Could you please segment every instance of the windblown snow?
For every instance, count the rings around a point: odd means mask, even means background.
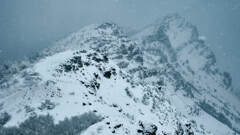
[[[5,127],[17,126],[29,118],[48,114],[53,116],[55,123],[71,117],[81,115],[87,112],[93,112],[97,115],[103,117],[103,120],[91,126],[79,134],[88,135],[92,134],[103,135],[113,134],[128,135],[206,135],[235,135],[240,133],[240,111],[239,100],[232,94],[231,77],[227,72],[220,71],[216,65],[216,59],[213,53],[205,44],[205,37],[199,36],[197,28],[178,15],[173,15],[165,17],[162,22],[148,27],[133,36],[129,37],[122,31],[120,27],[112,23],[106,23],[98,25],[90,25],[62,40],[56,43],[53,47],[42,52],[35,60],[25,61],[17,65],[10,67],[2,67],[0,83],[0,114],[8,113],[12,118],[3,125]]]

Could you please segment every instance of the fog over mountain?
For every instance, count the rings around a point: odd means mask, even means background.
[[[206,37],[209,45],[213,50],[218,58],[218,64],[221,64],[222,68],[232,73],[234,83],[236,87],[240,87],[238,81],[240,81],[240,73],[239,71],[240,63],[239,59],[240,55],[239,51],[240,19],[240,2],[237,0],[185,0],[180,2],[176,0],[101,0],[102,1],[94,0],[74,0],[66,2],[65,0],[20,0],[1,0],[0,5],[0,48],[3,52],[1,54],[1,61],[21,59],[26,55],[28,56],[35,52],[48,46],[57,40],[86,25],[100,22],[111,21],[115,22],[127,28],[135,29],[139,29],[164,16],[169,13],[178,13],[187,18],[192,23],[198,27],[200,34]]]
[[[103,134],[150,135],[240,135],[240,130],[240,69],[240,54],[239,49],[240,37],[240,0],[185,0],[180,2],[176,0],[73,0],[69,1],[63,0],[1,0],[0,5],[0,116],[0,135],[30,135],[34,134],[45,135],[66,135],[70,134],[75,135]]]

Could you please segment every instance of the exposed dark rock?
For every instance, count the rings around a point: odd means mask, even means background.
[[[96,80],[97,78],[98,80],[99,76],[97,73],[93,73],[93,74]]]
[[[81,56],[74,56],[70,61],[75,64],[77,64],[79,68],[83,66],[81,58]]]
[[[138,129],[137,131],[138,133],[142,133],[143,135],[143,130]]]
[[[95,56],[91,58],[93,59],[91,60],[93,60],[99,63],[99,62],[103,62],[103,59],[99,58]]]
[[[108,71],[104,72],[104,77],[108,78],[109,79],[110,79],[112,74],[111,71]]]
[[[115,126],[114,125],[114,129],[117,129],[123,126],[123,124],[119,124]]]
[[[100,88],[100,83],[99,83],[96,81],[92,81],[90,86],[91,86],[92,89],[96,90]]]
[[[0,115],[0,128],[6,124],[11,118],[11,116],[6,112],[2,113]]]
[[[181,126],[183,125],[181,123],[177,123],[177,130],[175,130],[175,135],[194,135],[194,133],[191,127],[191,126],[190,122],[189,124],[185,124],[185,126]]]
[[[108,62],[109,60],[107,56],[105,54],[103,57],[103,62]]]
[[[175,131],[175,135],[184,135],[184,130],[180,122],[179,124],[178,122],[177,126],[177,130]]]
[[[138,129],[137,132],[142,134],[143,135],[156,135],[156,133],[158,129],[156,125],[152,124],[144,124],[141,122],[139,122],[139,125],[141,129]]]
[[[83,63],[85,66],[89,66],[91,64],[89,62],[85,62]]]
[[[231,87],[232,83],[232,78],[230,74],[231,73],[225,72],[223,74],[223,82],[227,89],[230,87]]]
[[[139,63],[143,63],[143,57],[141,56],[137,56],[135,59],[135,61]]]
[[[90,93],[88,94],[94,95],[96,93],[90,92],[92,91],[87,91]]]
[[[131,91],[130,91],[128,87],[124,89],[128,97],[129,96],[131,99],[133,96],[133,95]]]
[[[40,110],[46,110],[44,109],[48,110],[51,110],[55,108],[56,104],[52,102],[49,100],[44,100],[46,101],[42,103],[40,107],[37,108]]]
[[[24,109],[25,107],[25,112],[28,113],[33,112],[35,109],[29,106],[25,106]]]
[[[119,106],[116,104],[111,105],[116,108]]]
[[[81,68],[83,67],[83,63],[81,59],[81,56],[75,56],[72,58],[64,64],[60,65],[60,68],[62,68],[56,71],[62,72],[62,70],[66,72],[77,71]]]

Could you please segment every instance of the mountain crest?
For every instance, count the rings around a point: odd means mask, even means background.
[[[199,35],[196,27],[190,23],[186,21],[186,19],[177,14],[172,14],[174,15],[170,15],[166,17],[165,17],[160,25],[159,30],[163,30],[168,37],[171,43],[173,48],[176,49],[180,48],[185,44],[186,44],[199,40]]]
[[[177,14],[165,17],[162,22],[148,27],[133,37],[139,40],[128,38],[117,24],[111,23],[95,24],[86,27],[57,42],[54,47],[44,51],[35,62],[31,63],[20,70],[9,72],[0,72],[6,74],[13,74],[5,76],[0,74],[4,79],[0,80],[0,134],[6,135],[3,131],[7,131],[16,128],[5,128],[9,126],[23,125],[30,120],[40,115],[51,115],[55,122],[60,122],[67,118],[73,117],[91,112],[95,115],[101,117],[101,120],[97,120],[88,127],[80,134],[87,135],[91,134],[106,135],[114,134],[131,135],[191,135],[195,134],[204,135],[209,135],[212,133],[217,135],[236,134],[240,134],[240,112],[239,101],[226,89],[231,87],[231,76],[227,73],[222,73],[216,66],[216,59],[213,53],[199,37],[196,27],[191,24]],[[2,69],[7,70],[16,68],[3,67]]]

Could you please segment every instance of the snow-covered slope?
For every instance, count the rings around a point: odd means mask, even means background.
[[[141,32],[134,36],[133,38],[138,39],[141,44],[144,51],[150,59],[156,58],[156,55],[159,56],[158,62],[155,67],[162,65],[167,64],[166,69],[169,73],[164,75],[171,78],[176,86],[175,91],[181,90],[181,89],[185,91],[186,97],[190,98],[199,107],[204,111],[221,122],[226,125],[230,128],[239,133],[240,121],[240,111],[239,100],[232,94],[231,77],[228,72],[221,72],[216,66],[216,59],[212,51],[205,45],[204,41],[201,36],[199,36],[197,29],[193,25],[189,23],[183,18],[176,14],[169,16],[165,17],[162,22],[158,25],[151,26],[145,29]],[[155,62],[157,60],[152,60]]]
[[[6,79],[1,79],[0,104],[0,113],[6,112],[11,115],[11,119],[3,126],[7,127],[16,126],[23,122],[30,117],[49,114],[53,117],[56,123],[70,117],[79,115],[89,112],[93,112],[103,117],[102,121],[95,124],[82,133],[86,135],[93,134],[101,134],[105,135],[109,134],[148,135],[171,135],[214,134],[219,135],[239,133],[239,109],[237,105],[239,102],[227,89],[231,89],[229,80],[224,80],[224,74],[219,72],[212,61],[214,56],[198,37],[196,29],[180,17],[175,16],[173,17],[168,17],[158,26],[154,26],[145,29],[140,33],[133,37],[139,39],[135,41],[126,36],[118,25],[111,23],[106,23],[98,25],[90,25],[64,39],[57,42],[55,46],[40,53],[37,59],[32,62],[20,65],[26,65],[15,71],[15,68],[4,67],[4,73],[8,73],[12,75],[2,76]],[[14,72],[7,71],[13,68]]]

